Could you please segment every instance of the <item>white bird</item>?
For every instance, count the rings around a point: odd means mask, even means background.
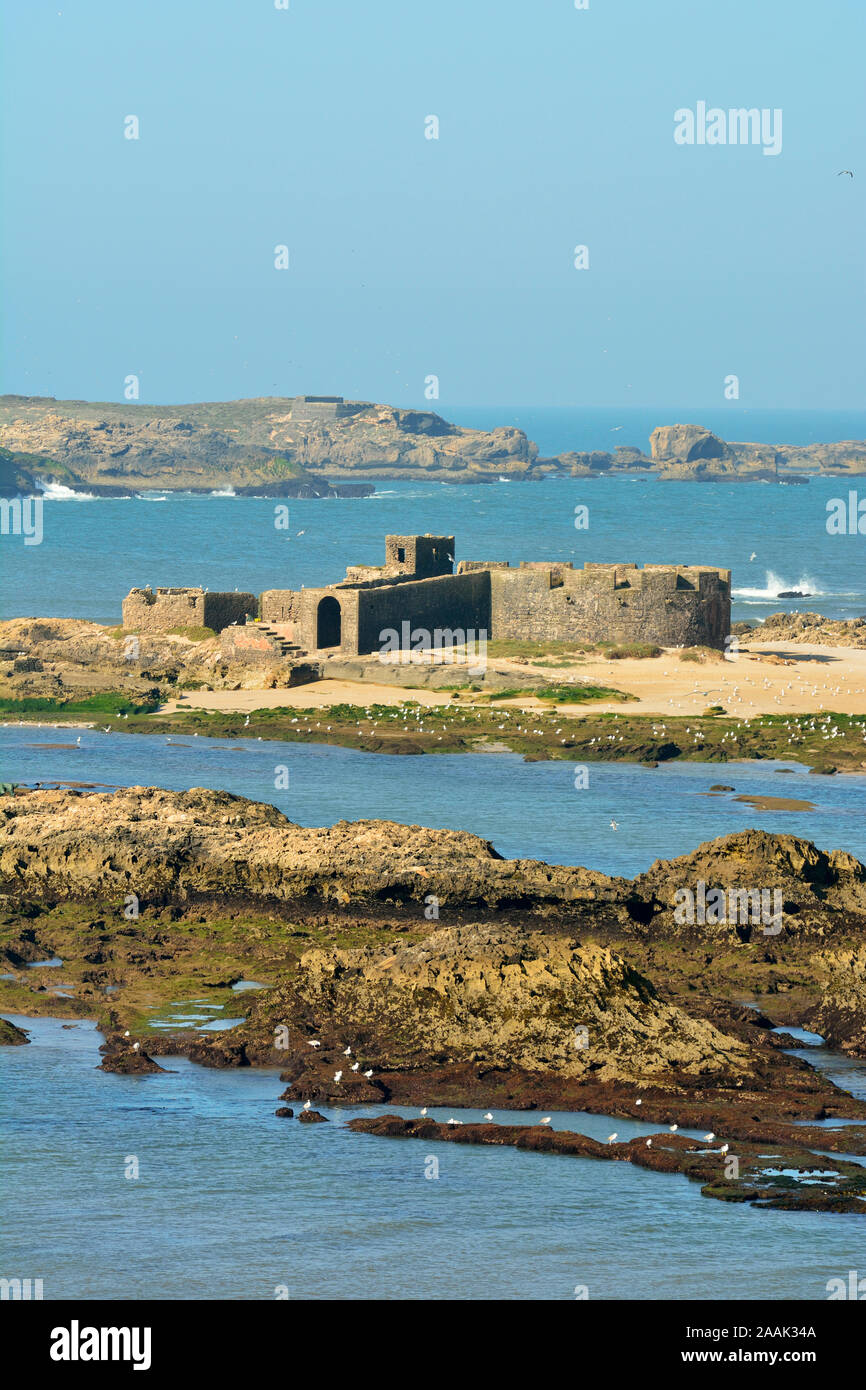
[[[678,1129],[678,1124],[675,1123],[670,1126],[670,1132],[676,1132]]]
[[[138,1051],[140,1047],[140,1043],[137,1042],[133,1044],[133,1050]]]
[[[635,1104],[639,1106],[640,1105],[642,1104],[642,1098],[637,1098],[635,1102]]]
[[[615,1132],[609,1136],[607,1141],[609,1145],[614,1142],[618,1139],[618,1134]]]
[[[420,1112],[422,1116],[426,1116],[428,1112],[428,1108],[426,1106],[422,1108]]]
[[[610,828],[615,831],[619,830],[618,829],[618,824],[615,820],[611,820],[610,824]]]
[[[372,1077],[373,1073],[372,1068],[367,1070],[362,1074],[367,1078]]]
[[[755,560],[757,557],[756,552],[752,552],[749,558],[750,562]]]
[[[356,1061],[351,1068],[352,1072],[357,1072],[360,1067],[360,1063]]]
[[[314,1048],[317,1048],[321,1046],[321,1042],[318,1040],[308,1040],[308,1045]]]
[[[311,1107],[311,1101],[307,1100],[303,1107],[304,1111],[308,1111]]]
[[[342,1070],[338,1070],[334,1075],[334,1081],[338,1083],[341,1079],[343,1074]]]
[[[541,1119],[540,1123],[543,1125],[547,1125],[551,1123],[551,1117],[548,1116]]]
[[[703,1136],[706,1142],[712,1142],[715,1138],[715,1132],[710,1132]]]
[[[247,715],[244,722],[244,727],[248,727],[250,723],[250,717],[251,716]]]
[[[347,1047],[342,1054],[347,1057],[351,1055],[352,1050],[350,1046]]]
[[[729,1145],[726,1143],[721,1146],[720,1153],[727,1153],[729,1149]]]
[[[463,1123],[463,1122],[451,1116],[447,1122],[449,1126],[452,1125],[459,1125]]]
[[[492,1112],[487,1112],[483,1118],[487,1121],[492,1121],[494,1117],[493,1116]]]
[[[650,1138],[646,1140],[646,1147],[650,1147],[652,1146],[652,1142],[651,1138]]]
[[[131,1031],[127,1030],[124,1033],[124,1037],[128,1037],[130,1036],[130,1032]]]

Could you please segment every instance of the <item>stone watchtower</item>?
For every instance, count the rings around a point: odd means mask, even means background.
[[[453,573],[455,538],[451,536],[437,536],[426,534],[404,536],[386,535],[386,549],[385,572],[390,576],[408,575],[418,579],[431,578]]]

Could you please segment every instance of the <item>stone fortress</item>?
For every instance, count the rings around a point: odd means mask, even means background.
[[[140,633],[166,632],[187,627],[208,627],[220,633],[226,654],[242,659],[287,660],[319,653],[353,657],[381,651],[384,631],[422,629],[442,635],[441,646],[459,645],[469,631],[492,640],[649,642],[668,647],[708,646],[722,650],[730,630],[731,571],[710,566],[587,563],[576,569],[570,562],[530,561],[513,568],[504,561],[460,561],[454,572],[454,536],[388,535],[383,566],[349,566],[344,581],[324,587],[266,590],[258,597],[250,593],[210,593],[200,588],[133,589],[123,602],[123,627]]]

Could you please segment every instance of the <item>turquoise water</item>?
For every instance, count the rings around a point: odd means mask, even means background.
[[[332,1123],[307,1127],[272,1115],[283,1087],[274,1071],[218,1071],[195,1067],[182,1058],[160,1059],[174,1070],[168,1075],[125,1077],[97,1071],[99,1037],[89,1022],[66,1028],[55,1019],[14,1019],[32,1034],[31,1046],[0,1049],[3,1119],[8,1151],[3,1192],[4,1271],[44,1279],[44,1298],[270,1299],[284,1285],[291,1299],[573,1299],[576,1285],[587,1285],[591,1299],[826,1299],[826,1281],[862,1264],[863,1224],[860,1216],[762,1212],[709,1200],[682,1176],[649,1173],[625,1164],[498,1149],[382,1139],[348,1133],[342,1120],[382,1109],[323,1109]],[[554,1113],[553,1126],[606,1138],[614,1129],[622,1140],[659,1127],[601,1116]],[[433,1109],[434,1118],[481,1119],[481,1111]],[[495,1112],[502,1122],[532,1123],[531,1114]],[[439,1179],[424,1178],[430,1156],[439,1159]],[[123,1176],[130,1157],[138,1158],[139,1178]]]
[[[121,785],[156,785],[179,790],[197,786],[221,789],[277,805],[292,821],[308,826],[378,817],[431,827],[469,830],[489,840],[507,857],[532,857],[632,876],[656,860],[688,852],[702,841],[752,826],[812,839],[823,849],[844,849],[866,862],[866,776],[816,777],[794,763],[673,763],[650,769],[631,764],[588,763],[589,786],[574,788],[574,764],[567,762],[526,763],[518,754],[380,755],[318,744],[174,737],[80,731],[81,747],[49,750],[33,747],[40,742],[71,741],[68,730],[9,725],[0,729],[1,779],[27,783],[68,780]],[[816,809],[802,812],[761,812],[733,798],[740,793],[810,800]],[[275,791],[276,768],[289,768],[289,789]],[[735,792],[709,796],[710,786],[720,783],[735,787]]]

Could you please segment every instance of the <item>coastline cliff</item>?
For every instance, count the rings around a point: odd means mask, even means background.
[[[374,479],[420,478],[456,483],[495,482],[502,475],[516,480],[649,474],[671,481],[803,481],[811,473],[842,477],[866,474],[866,442],[852,441],[797,446],[726,442],[699,425],[658,426],[651,434],[649,455],[629,444],[612,452],[571,450],[541,458],[537,446],[518,428],[472,429],[454,425],[437,414],[339,398],[268,398],[171,406],[87,402],[7,395],[0,398],[0,494],[8,495],[52,482],[106,496],[147,489],[207,491],[231,487],[240,494],[287,496],[367,495]]]

